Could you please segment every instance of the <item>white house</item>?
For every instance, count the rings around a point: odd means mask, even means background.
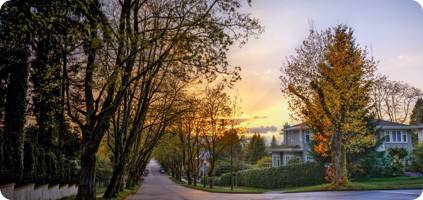
[[[272,149],[272,166],[277,167],[282,165],[286,165],[289,160],[297,156],[305,162],[312,161],[312,157],[310,154],[310,143],[313,136],[313,132],[303,124],[298,124],[291,126],[285,126],[282,132],[283,141],[282,145]],[[385,151],[390,148],[403,148],[408,151],[412,151],[412,131],[419,130],[419,141],[423,143],[423,126],[413,126],[397,123],[381,120],[376,120],[373,122],[378,131],[376,133],[378,138],[383,138],[383,143],[379,146],[378,151]]]

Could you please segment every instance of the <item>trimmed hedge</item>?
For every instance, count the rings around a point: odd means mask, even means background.
[[[273,168],[264,168],[245,170],[239,171],[236,173],[237,179],[237,185],[241,186],[262,188],[269,189],[277,189],[289,187],[314,185],[319,184],[326,182],[324,178],[326,169],[325,167],[316,163],[305,163],[303,164],[298,164]],[[226,186],[230,185],[230,173],[224,173],[220,178],[218,182],[215,183],[218,185]]]

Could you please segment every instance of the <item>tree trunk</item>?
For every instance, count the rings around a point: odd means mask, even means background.
[[[119,190],[119,186],[120,186],[122,181],[124,168],[122,164],[118,164],[113,171],[113,174],[108,186],[103,196],[104,199],[115,197]]]
[[[96,199],[95,177],[96,159],[96,146],[93,141],[85,140],[84,140],[82,145],[81,152],[81,167],[79,184],[78,191],[76,199],[83,200],[92,200]]]
[[[337,188],[344,185],[348,182],[347,170],[346,163],[346,152],[345,147],[342,140],[342,135],[339,133],[335,133],[334,140],[333,139],[332,158],[332,162],[334,170],[332,184]]]

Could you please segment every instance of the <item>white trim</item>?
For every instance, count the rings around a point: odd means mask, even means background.
[[[408,133],[404,131],[400,130],[386,130],[383,132],[384,138],[384,143],[395,144],[404,144],[408,143]],[[389,141],[385,140],[387,139],[387,136],[389,136]],[[405,137],[405,141],[402,139],[404,139],[403,135],[407,136]]]

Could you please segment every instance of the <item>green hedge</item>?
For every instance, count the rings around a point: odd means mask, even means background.
[[[326,168],[323,166],[316,163],[306,163],[302,164],[298,164],[273,168],[264,168],[245,170],[240,171],[236,173],[237,179],[237,185],[242,186],[262,188],[271,189],[277,189],[289,187],[300,186],[314,185],[324,183],[325,181],[324,177]],[[225,186],[230,185],[230,174],[226,173],[221,176],[219,180],[216,184]]]

